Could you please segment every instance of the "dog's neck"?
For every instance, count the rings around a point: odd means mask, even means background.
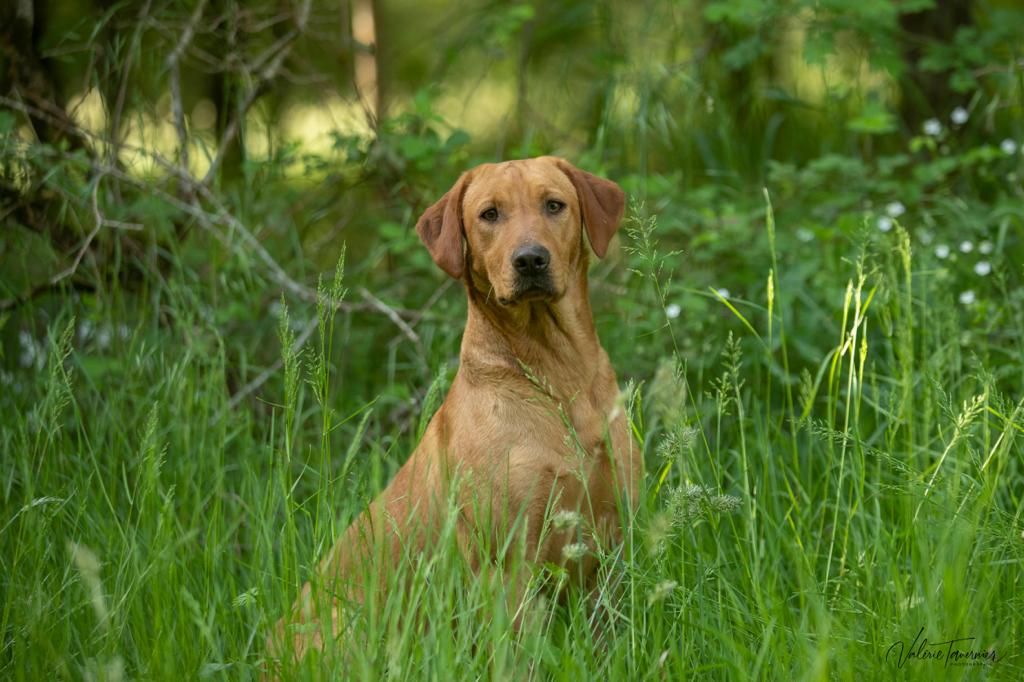
[[[564,294],[556,301],[536,300],[505,307],[467,282],[468,315],[461,351],[461,369],[470,381],[491,376],[515,377],[531,383],[560,400],[568,400],[582,390],[588,389],[601,368],[598,363],[607,362],[596,333],[589,300],[586,263],[568,285]],[[597,362],[586,362],[584,358],[596,358]]]

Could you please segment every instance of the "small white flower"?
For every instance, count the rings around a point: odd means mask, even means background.
[[[570,510],[562,510],[552,515],[551,520],[553,526],[557,529],[561,530],[578,527],[582,521],[582,517],[580,513]]]
[[[725,299],[729,299],[731,295],[729,290],[726,288],[719,288],[715,291],[717,291],[718,295]]]
[[[964,305],[970,305],[974,303],[976,299],[975,294],[972,290],[966,290],[959,295],[959,302]]]
[[[96,344],[100,350],[105,350],[110,347],[112,339],[112,327],[108,324],[102,324],[100,327],[96,335]]]
[[[1003,153],[1007,155],[1014,155],[1017,150],[1017,145],[1015,141],[1009,138],[1003,140],[1000,144],[1000,148]]]
[[[993,245],[990,241],[986,240],[979,243],[978,249],[981,254],[990,254],[993,249]]]
[[[587,553],[588,549],[585,543],[580,542],[566,545],[562,549],[562,553],[565,559],[572,561],[580,559]]]
[[[894,223],[892,219],[888,216],[880,216],[877,220],[877,226],[880,231],[885,232],[889,232],[892,228]]]
[[[804,228],[799,228],[796,232],[796,236],[799,241],[806,243],[811,241],[814,239],[814,235],[812,231],[808,229]]]
[[[886,205],[886,213],[893,218],[897,218],[905,213],[905,207],[900,201],[893,201]]]
[[[921,243],[926,246],[931,244],[934,238],[931,232],[924,229],[918,230],[918,238]]]
[[[980,276],[985,276],[991,273],[991,264],[987,261],[979,261],[974,268],[975,273]]]
[[[19,357],[19,361],[22,367],[29,367],[34,366],[41,367],[44,360],[44,352],[41,344],[36,342],[35,338],[28,331],[20,330],[18,335],[21,352]]]
[[[935,247],[935,255],[940,259],[946,259],[950,254],[950,246],[943,244],[941,244]]]
[[[681,312],[681,308],[678,304],[673,303],[666,306],[665,311],[668,318],[673,319],[677,318]]]
[[[953,123],[957,125],[961,125],[967,122],[969,115],[968,111],[965,108],[958,106],[951,113],[950,118]]]
[[[942,125],[937,119],[933,118],[924,122],[923,127],[924,133],[930,136],[935,137],[941,134],[942,130]]]
[[[963,253],[969,253],[973,251],[974,247],[973,243],[969,240],[965,240],[960,243],[959,250]]]

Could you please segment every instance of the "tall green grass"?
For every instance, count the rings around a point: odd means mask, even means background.
[[[769,206],[767,215],[771,252],[762,296],[746,301],[698,291],[716,302],[716,325],[727,337],[716,372],[692,371],[676,340],[686,335],[686,320],[666,314],[667,281],[679,259],[658,247],[656,221],[637,210],[624,265],[638,272],[621,300],[648,323],[640,334],[602,314],[598,326],[615,365],[629,365],[635,344],[656,342],[669,350],[661,362],[631,373],[627,405],[647,458],[646,484],[621,546],[604,551],[598,593],[551,600],[546,586],[561,579],[556,570],[534,569],[526,575],[530,587],[522,603],[509,603],[504,586],[515,578],[487,568],[475,575],[463,564],[451,531],[429,555],[408,558],[392,598],[366,604],[341,650],[311,657],[287,673],[297,678],[408,679],[1020,679],[1024,674],[1024,537],[1022,533],[1024,398],[1000,390],[994,365],[1009,362],[978,336],[972,355],[963,354],[959,316],[941,282],[917,266],[904,232],[850,251],[846,290],[803,292],[834,313],[823,334],[794,340],[789,329],[800,299],[788,292]],[[233,343],[203,316],[210,302],[171,288],[134,307],[116,294],[87,310],[68,299],[52,307],[44,362],[4,377],[0,483],[0,676],[9,679],[254,679],[264,666],[264,639],[334,539],[385,483],[414,445],[427,415],[414,417],[419,428],[382,432],[375,396],[352,391],[346,373],[387,374],[386,362],[359,369],[345,363],[359,337],[335,305],[345,294],[340,263],[333,283],[321,285],[318,307],[280,311],[281,370],[255,397],[232,406],[227,355]],[[944,660],[897,660],[921,630],[930,643],[970,637],[957,648],[994,652],[995,662],[969,667]],[[422,404],[434,410],[451,373],[442,362],[450,350],[433,349],[428,359],[437,375]],[[103,347],[81,328],[85,317],[124,331]],[[801,368],[792,361],[794,341],[814,348],[818,364]],[[300,347],[298,329],[315,317],[318,330]]]

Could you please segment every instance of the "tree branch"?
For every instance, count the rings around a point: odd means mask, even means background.
[[[296,39],[303,33],[307,25],[312,0],[303,0],[295,16],[296,26],[270,47],[255,63],[256,68],[260,68],[259,73],[242,104],[230,119],[221,136],[221,144],[200,184],[208,185],[220,166],[229,147],[239,131],[242,122],[255,101],[263,94],[265,88],[276,76]]]
[[[191,42],[196,28],[205,8],[206,0],[199,0],[196,5],[189,21],[179,41],[166,60],[166,64],[169,74],[169,82],[171,93],[171,108],[179,144],[179,161],[183,173],[190,176],[189,165],[188,138],[185,125],[180,82],[180,59]]]

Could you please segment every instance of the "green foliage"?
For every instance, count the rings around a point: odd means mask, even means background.
[[[471,576],[451,531],[429,556],[406,557],[397,590],[358,622],[356,645],[307,663],[295,676],[371,679],[824,679],[1020,677],[1024,400],[1024,217],[1020,10],[1008,2],[970,2],[969,21],[944,34],[921,32],[917,18],[951,16],[945,3],[721,0],[637,4],[574,1],[562,3],[377,3],[382,112],[363,126],[334,121],[318,140],[290,116],[347,103],[354,60],[372,52],[330,32],[347,23],[317,2],[306,33],[280,3],[209,4],[180,63],[186,157],[169,102],[170,61],[197,4],[116,4],[96,17],[74,3],[53,6],[36,32],[54,90],[51,113],[93,87],[103,103],[104,123],[75,137],[5,93],[0,110],[0,677],[14,679],[256,679],[264,663],[263,641],[327,548],[409,455],[453,377],[466,307],[461,290],[437,270],[412,227],[467,166],[519,154],[558,153],[619,182],[633,198],[616,246],[589,273],[597,329],[628,394],[623,398],[648,463],[643,495],[621,547],[603,549],[597,593],[552,600],[547,587],[569,577],[551,567],[518,567],[529,586],[517,631],[504,587],[516,578],[489,567]],[[931,642],[965,636],[998,659],[984,670],[912,660],[899,669],[886,652],[921,629]],[[241,149],[221,139],[232,112],[245,109]],[[258,84],[275,51],[287,55],[277,76]],[[204,182],[205,164],[218,157],[221,168]],[[121,128],[112,120],[122,91]]]

